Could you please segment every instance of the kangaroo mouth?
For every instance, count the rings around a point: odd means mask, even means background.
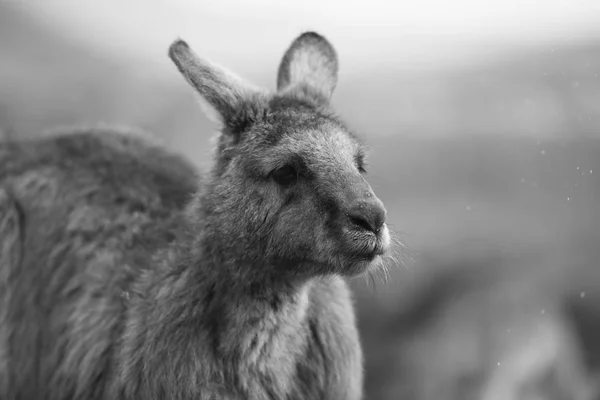
[[[359,237],[353,236],[347,243],[344,249],[344,258],[351,264],[362,265],[361,269],[367,270],[366,269],[389,251],[389,233],[385,232],[378,233],[380,234],[368,233]]]
[[[347,260],[342,262],[342,273],[350,277],[361,275],[369,270],[378,264],[378,260],[386,253],[386,250],[378,246],[370,250],[365,250],[358,252],[348,253],[350,252],[345,252],[342,259]]]
[[[378,257],[386,254],[389,248],[389,233],[386,226],[378,233],[366,232],[359,234],[351,234],[346,242],[346,246],[348,255],[358,261],[372,261]]]
[[[362,249],[353,253],[352,255],[359,260],[364,261],[373,261],[376,257],[384,255],[386,251],[381,244],[377,244],[369,250],[365,249]]]

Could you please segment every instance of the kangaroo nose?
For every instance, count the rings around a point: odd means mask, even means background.
[[[362,229],[370,231],[377,234],[385,222],[386,215],[386,211],[382,203],[379,199],[375,198],[374,199],[364,200],[358,202],[349,209],[348,216],[351,222],[352,223]]]

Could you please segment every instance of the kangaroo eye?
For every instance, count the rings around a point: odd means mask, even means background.
[[[296,169],[292,165],[287,165],[272,172],[272,177],[276,183],[284,187],[290,187],[297,183],[298,178],[298,174]]]
[[[366,174],[366,163],[363,155],[358,155],[356,158],[356,164],[357,168],[361,174]]]

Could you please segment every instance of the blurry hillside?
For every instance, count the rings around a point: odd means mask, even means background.
[[[535,45],[458,66],[433,68],[422,71],[398,70],[386,64],[376,71],[370,70],[341,79],[334,100],[337,109],[373,147],[368,178],[388,209],[390,221],[410,250],[405,266],[394,266],[388,283],[368,286],[361,281],[355,282],[367,367],[367,391],[373,399],[471,399],[500,399],[584,399],[587,375],[600,369],[600,348],[595,339],[600,333],[600,74],[600,37],[571,43]],[[117,57],[56,32],[14,8],[0,4],[0,130],[4,135],[31,136],[59,126],[101,123],[142,126],[201,165],[206,164],[213,128],[200,113],[190,90],[176,71],[147,64],[129,54]],[[258,79],[258,83],[274,86],[274,77]],[[507,395],[498,387],[515,390]]]

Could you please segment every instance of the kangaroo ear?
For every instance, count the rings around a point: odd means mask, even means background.
[[[337,82],[338,62],[336,53],[332,45],[322,36],[313,32],[306,32],[301,35],[293,42],[284,55],[279,67],[277,83],[277,90],[281,91],[291,88],[298,87],[319,100],[328,102],[335,88]]]
[[[246,126],[250,117],[249,112],[253,104],[260,95],[261,91],[227,70],[200,58],[193,52],[185,41],[179,39],[172,43],[168,51],[169,56],[190,85],[194,87],[202,99],[201,105],[208,118],[236,132],[242,126]]]

